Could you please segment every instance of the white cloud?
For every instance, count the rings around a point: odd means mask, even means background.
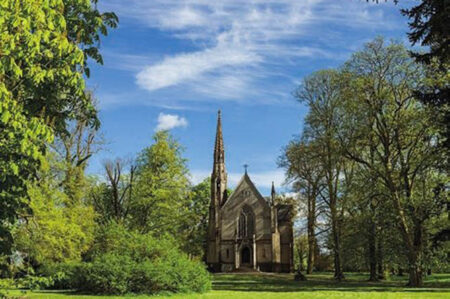
[[[165,130],[169,130],[178,127],[186,127],[188,124],[187,120],[183,117],[181,117],[177,115],[160,113],[158,117],[158,123],[156,127],[155,131]]]
[[[207,17],[203,15],[201,11],[188,6],[183,7],[183,8],[175,10],[171,10],[167,16],[163,18],[160,18],[160,26],[163,28],[178,29],[182,29],[188,27],[192,27],[203,26],[207,25],[208,19]]]
[[[137,74],[137,81],[138,85],[147,90],[151,91],[170,86],[198,78],[201,74],[218,68],[230,66],[242,65],[246,65],[259,60],[258,56],[253,53],[240,50],[236,50],[229,48],[216,47],[211,49],[207,49],[203,51],[185,54],[180,54],[176,56],[166,58],[161,62],[147,67],[142,71]]]
[[[231,100],[256,99],[263,102],[270,98],[279,98],[280,90],[287,98],[294,87],[292,80],[282,82],[286,74],[286,65],[300,65],[325,59],[335,59],[342,60],[351,50],[350,45],[356,41],[348,33],[352,30],[368,32],[379,29],[380,23],[385,30],[399,25],[387,17],[382,7],[389,6],[391,10],[399,10],[389,4],[372,5],[363,1],[299,0],[232,0],[216,1],[194,0],[112,0],[104,3],[104,8],[113,10],[122,18],[134,19],[148,27],[159,30],[167,36],[188,42],[197,49],[190,52],[177,53],[161,58],[156,58],[151,61],[143,60],[137,71],[136,82],[142,88],[152,93],[172,87],[177,87],[190,96],[180,100],[191,101],[206,96],[209,100],[221,99]],[[277,80],[284,83],[276,85]],[[177,95],[179,90],[173,89]]]
[[[151,12],[160,9],[165,10],[157,14],[155,22],[149,26],[172,32],[177,38],[191,39],[205,44],[204,49],[188,53],[178,54],[149,65],[137,74],[136,78],[139,86],[150,91],[186,83],[192,91],[209,96],[213,95],[223,98],[236,100],[248,96],[248,92],[256,79],[264,73],[263,64],[271,60],[269,56],[278,55],[276,50],[283,50],[286,46],[274,41],[286,40],[300,32],[297,27],[307,21],[310,15],[310,2],[301,5],[284,2],[280,5],[270,4],[259,7],[258,0],[254,3],[227,1],[222,4],[202,1],[187,1],[180,5],[172,2],[167,5],[151,7]],[[311,51],[304,46],[305,51],[291,51],[298,56],[311,56]],[[138,6],[143,4],[137,1]]]

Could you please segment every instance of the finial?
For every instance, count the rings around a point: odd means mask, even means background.
[[[219,108],[218,113],[219,118],[221,115],[221,110]]]
[[[247,169],[249,165],[248,164],[244,164],[243,166],[245,170],[245,174],[247,174]]]

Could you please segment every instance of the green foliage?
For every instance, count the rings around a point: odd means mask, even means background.
[[[82,271],[82,282],[80,286],[81,290],[94,293],[115,294],[123,294],[131,291],[129,284],[133,278],[131,272],[137,265],[128,255],[111,253],[105,253],[95,258],[91,263],[87,263],[82,266],[80,270]]]
[[[79,271],[81,277],[79,285],[80,290],[89,292],[110,294],[139,293],[180,292],[203,292],[209,290],[211,286],[210,277],[202,264],[189,260],[185,254],[181,253],[171,238],[157,239],[148,234],[144,235],[126,230],[123,226],[112,222],[108,226],[101,228],[96,242],[90,254],[90,262],[82,264]]]
[[[117,17],[112,13],[101,14],[93,6],[97,1],[76,0],[70,1],[56,0],[52,1],[36,0],[19,1],[7,0],[0,3],[0,94],[0,180],[0,254],[10,254],[12,241],[10,230],[12,225],[21,213],[28,214],[27,192],[26,187],[28,182],[35,180],[42,161],[47,143],[52,143],[54,135],[65,131],[67,121],[83,114],[95,118],[95,110],[85,92],[83,73],[86,68],[85,55],[95,58],[100,56],[93,45],[99,42],[99,34],[106,34],[106,27],[116,27]],[[83,45],[90,45],[85,49],[88,53],[82,51]],[[74,26],[73,22],[78,22],[80,26]]]
[[[91,74],[86,62],[88,57],[92,59],[98,63],[103,64],[103,59],[99,50],[100,41],[101,35],[107,36],[108,32],[108,27],[112,28],[116,28],[118,24],[118,18],[114,12],[100,12],[97,8],[98,0],[90,0],[86,1],[74,0],[64,0],[64,13],[67,24],[68,33],[67,34],[70,40],[76,44],[82,44],[85,58],[85,63],[83,66],[83,70],[87,77]]]
[[[25,255],[28,260],[33,261],[33,265],[43,265],[60,262],[75,261],[81,260],[81,256],[89,249],[93,241],[95,225],[94,218],[94,212],[92,208],[81,203],[72,203],[67,196],[58,187],[59,182],[55,180],[50,170],[39,172],[41,178],[40,182],[29,186],[28,189],[29,203],[31,214],[25,217],[23,221],[19,222],[14,231],[15,249]],[[52,157],[48,155],[48,160],[52,162]]]
[[[377,280],[388,268],[408,269],[411,285],[419,286],[422,282],[422,274],[431,267],[437,267],[433,256],[444,256],[446,246],[437,239],[433,250],[433,233],[437,236],[446,231],[440,220],[444,218],[448,221],[445,207],[447,203],[443,187],[447,179],[442,163],[445,159],[444,152],[439,145],[439,133],[434,112],[417,100],[415,91],[426,80],[424,68],[413,59],[402,44],[395,42],[387,43],[379,37],[354,54],[340,69],[319,71],[306,78],[296,93],[299,99],[307,103],[310,109],[306,118],[302,139],[307,147],[295,141],[290,144],[281,163],[288,171],[288,175],[305,196],[314,187],[321,191],[313,197],[313,202],[325,209],[325,223],[330,232],[325,240],[333,252],[335,273],[339,266],[341,257],[345,270],[365,270],[370,266],[371,280]],[[323,173],[323,178],[316,182],[302,176]],[[308,212],[311,204],[308,200]]]
[[[82,75],[78,70],[84,63],[83,53],[77,44],[71,43],[66,34],[67,29],[64,13],[64,1],[60,0],[52,1],[35,0],[25,1],[3,1],[0,7],[0,25],[3,29],[0,35],[0,74],[2,84],[6,95],[23,106],[26,118],[37,117],[45,123],[55,122],[59,127],[71,113],[62,111],[75,104],[74,99],[62,97],[64,93],[83,98],[84,82]],[[86,5],[86,1],[77,1],[79,5]],[[84,105],[82,101],[77,105]]]
[[[39,270],[39,274],[44,277],[51,277],[54,283],[48,287],[50,288],[55,289],[78,289],[82,282],[81,270],[83,266],[83,263],[78,261],[68,261],[60,263],[54,263],[44,264]]]
[[[402,13],[410,19],[409,26],[411,30],[408,34],[409,39],[413,45],[417,43],[425,47],[429,47],[429,51],[426,53],[413,53],[414,57],[419,61],[427,64],[431,62],[433,58],[437,58],[441,63],[450,62],[450,39],[448,29],[448,25],[450,22],[450,8],[447,1],[437,0],[422,0],[419,4],[409,9],[402,9]]]
[[[188,211],[189,215],[183,229],[185,233],[184,241],[182,247],[183,251],[187,253],[191,256],[197,257],[203,259],[206,251],[206,246],[207,230],[210,199],[211,194],[210,187],[211,187],[210,178],[207,178],[198,184],[192,187],[189,196]]]
[[[181,225],[187,220],[189,203],[188,199],[189,189],[188,171],[186,165],[186,160],[181,156],[182,152],[181,146],[165,131],[159,131],[153,136],[154,144],[144,149],[139,156],[137,161],[136,180],[133,198],[130,209],[131,222],[131,226],[143,232],[152,232],[159,235],[163,235],[169,233],[175,236],[179,236]]]
[[[113,196],[110,188],[105,182],[101,182],[99,178],[93,176],[89,178],[89,184],[88,199],[89,203],[93,206],[97,215],[96,221],[101,225],[115,219],[117,221],[118,219],[114,217],[114,210],[111,200]]]
[[[22,288],[33,290],[37,290],[46,289],[52,286],[54,286],[53,285],[55,281],[53,277],[35,276],[27,276],[23,278],[22,278],[17,281],[18,285]]]
[[[439,124],[441,139],[441,147],[445,148],[449,148],[450,144],[450,130],[448,124],[450,121],[450,76],[449,70],[450,66],[450,37],[448,24],[450,23],[450,6],[448,0],[423,0],[416,5],[408,9],[402,9],[402,13],[409,18],[409,23],[410,31],[408,34],[409,39],[412,44],[421,44],[421,52],[412,52],[412,56],[419,62],[425,65],[427,70],[427,80],[420,87],[415,90],[415,95],[420,101],[433,107],[434,117]],[[442,166],[448,168],[448,154],[447,161]]]
[[[5,279],[0,279],[0,290],[5,289],[11,289],[15,288],[16,284],[15,280],[13,279],[7,278],[3,278]]]
[[[43,159],[42,150],[45,142],[52,140],[52,131],[37,118],[27,119],[23,113],[23,109],[18,105],[16,101],[11,100],[0,79],[0,154],[2,157],[0,160],[0,254],[10,253],[11,249],[12,239],[10,231],[12,225],[18,217],[19,212],[27,208],[26,193],[26,186],[28,181],[32,179],[39,168]]]

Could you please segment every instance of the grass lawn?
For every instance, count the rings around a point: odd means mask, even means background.
[[[335,282],[330,273],[320,273],[307,276],[309,281],[303,282],[294,282],[292,274],[276,274],[262,273],[260,274],[215,274],[213,281],[213,290],[204,294],[198,294],[166,296],[88,296],[67,292],[56,291],[27,292],[23,298],[73,299],[78,298],[140,298],[169,298],[173,299],[184,298],[220,298],[241,298],[248,299],[255,298],[259,299],[270,298],[374,298],[450,298],[450,274],[437,274],[427,277],[423,288],[405,288],[407,277],[391,277],[391,281],[384,281],[376,283],[367,282],[367,275],[346,273],[346,281],[339,283]],[[20,295],[21,291],[13,290],[8,293],[14,295]]]

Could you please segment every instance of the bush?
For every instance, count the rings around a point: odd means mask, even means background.
[[[112,294],[123,294],[130,291],[129,285],[132,274],[132,269],[136,267],[136,263],[129,256],[123,255],[117,255],[113,253],[107,253],[98,257],[91,263],[87,263],[81,268],[83,280],[81,286],[83,290],[95,293]]]
[[[54,282],[51,288],[56,289],[79,289],[81,284],[81,270],[84,264],[80,262],[67,262],[65,263],[58,263],[45,265],[40,271],[42,275],[49,277],[53,277]]]
[[[211,288],[211,283],[210,276],[202,264],[190,260],[184,255],[177,253],[171,253],[171,254],[153,261],[145,261],[139,264],[133,270],[131,284],[130,288],[132,292],[141,293],[156,293],[165,291],[177,293],[204,292]]]
[[[36,290],[45,289],[50,287],[53,286],[55,279],[52,277],[34,276],[28,275],[30,276],[26,276],[23,278],[18,279],[18,285],[25,289]]]
[[[187,256],[178,250],[174,242],[168,238],[162,239],[157,239],[148,234],[142,234],[131,232],[116,224],[112,224],[101,232],[90,254],[90,262],[82,264],[78,272],[79,278],[74,279],[79,281],[79,289],[86,292],[109,294],[140,293],[154,294],[161,292],[185,293],[192,292],[205,292],[211,288],[211,279],[203,264],[189,260]]]

